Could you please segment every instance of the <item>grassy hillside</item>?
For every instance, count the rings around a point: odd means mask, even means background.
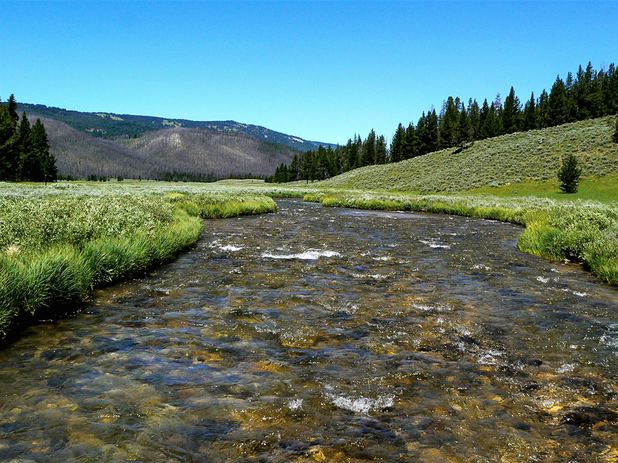
[[[41,117],[47,131],[52,154],[56,157],[60,174],[83,178],[92,174],[109,177],[155,178],[163,172],[179,172],[193,174],[213,174],[219,177],[241,174],[270,175],[281,162],[288,163],[297,151],[285,145],[268,143],[246,134],[207,130],[178,128],[149,132],[139,138],[109,140],[96,137],[53,119]]]
[[[194,121],[183,119],[171,119],[158,117],[107,113],[91,113],[75,111],[41,105],[21,103],[18,109],[20,115],[23,110],[30,116],[44,117],[62,122],[82,132],[104,139],[131,138],[139,137],[148,133],[165,129],[181,127],[186,128],[197,128],[229,133],[241,133],[249,135],[269,143],[280,143],[301,151],[313,150],[327,143],[308,141],[296,136],[287,135],[261,126],[240,123],[233,121]]]
[[[611,138],[615,125],[615,116],[573,123],[545,129],[513,134],[475,142],[472,146],[459,153],[452,148],[393,164],[361,168],[319,183],[319,187],[427,192],[450,192],[530,182],[547,181],[555,178],[562,161],[562,156],[572,153],[578,157],[583,169],[583,177],[602,176],[618,171],[618,145],[612,142]]]

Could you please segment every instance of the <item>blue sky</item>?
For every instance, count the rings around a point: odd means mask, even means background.
[[[260,125],[311,140],[344,143],[356,133],[365,137],[372,128],[390,139],[398,124],[412,122],[433,105],[439,109],[448,95],[492,100],[499,91],[505,97],[512,84],[522,102],[553,84],[555,78],[591,61],[595,69],[618,62],[618,1],[495,2],[483,1],[294,2],[286,1],[259,2],[217,1],[186,2],[0,1],[0,97],[4,102],[12,92],[19,101],[91,112],[99,111],[201,120],[233,120]]]

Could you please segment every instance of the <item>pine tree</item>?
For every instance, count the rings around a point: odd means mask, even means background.
[[[513,86],[512,88],[511,86],[509,94],[505,100],[502,115],[502,120],[505,133],[513,133],[519,131],[520,125],[521,106],[519,100],[515,94]]]
[[[24,156],[32,150],[31,127],[29,121],[25,112],[23,112],[20,122],[18,134],[19,144],[19,155],[16,163],[13,168],[16,173],[16,177],[19,181],[21,178],[22,165]]]
[[[471,130],[472,130],[471,137],[472,135],[472,140],[477,139],[480,127],[480,108],[478,102],[475,100],[470,99],[468,105],[468,116],[470,120]]]
[[[460,115],[458,106],[453,98],[451,97],[444,103],[439,124],[439,148],[449,148],[457,145],[458,129]]]
[[[618,143],[618,116],[616,119],[616,127],[613,136],[613,141],[616,143]]]
[[[490,107],[487,99],[485,99],[481,110],[479,116],[479,123],[475,138],[479,140],[487,138],[487,135],[484,128],[488,116],[490,111]]]
[[[427,122],[427,136],[426,145],[430,151],[427,152],[435,152],[438,148],[439,133],[438,126],[438,117],[434,108],[428,115]]]
[[[17,103],[13,94],[12,94],[9,99],[7,103],[7,108],[13,124],[13,126],[16,130],[19,120],[19,117],[17,113]]]
[[[503,133],[501,120],[496,112],[496,106],[492,104],[489,108],[489,111],[486,117],[482,128],[481,129],[484,138],[490,138],[495,137],[500,135]]]
[[[391,156],[391,162],[395,163],[403,160],[402,154],[402,150],[404,141],[405,134],[405,130],[402,124],[399,123],[398,127],[393,137],[390,150]]]
[[[376,141],[376,164],[385,164],[387,161],[387,146],[385,138],[383,135],[379,135]]]
[[[562,79],[558,76],[550,91],[548,104],[549,114],[549,126],[557,126],[566,123],[568,119],[568,101],[566,87]]]
[[[289,181],[295,181],[300,180],[299,175],[299,164],[298,155],[294,155],[294,156],[290,164],[288,171],[289,177]]]
[[[524,131],[533,130],[537,128],[537,110],[535,101],[534,92],[532,92],[530,100],[526,104],[524,109],[523,118],[523,122],[522,127]]]
[[[546,90],[544,88],[538,100],[537,109],[538,109],[537,120],[537,128],[541,129],[549,127],[551,124],[551,120],[549,108],[549,96]]]
[[[462,107],[460,114],[459,122],[458,127],[458,134],[457,141],[459,145],[459,149],[462,151],[467,143],[473,140],[472,131],[472,126],[471,121],[466,111],[465,107]]]
[[[604,114],[609,115],[618,114],[618,70],[612,62],[608,68],[607,72],[605,73],[604,82],[602,86],[602,96],[605,106]]]
[[[31,130],[30,137],[31,149],[23,155],[21,166],[21,173],[20,177],[25,180],[41,182],[56,181],[58,172],[57,171],[55,157],[50,153],[47,135],[44,126],[38,118]]]
[[[562,166],[558,172],[558,178],[561,182],[560,189],[565,193],[576,193],[578,188],[579,179],[583,170],[578,165],[578,160],[572,153],[563,160]]]
[[[15,179],[15,172],[13,168],[16,148],[16,132],[14,123],[7,106],[0,103],[0,181]]]
[[[376,135],[374,130],[372,129],[369,134],[362,147],[361,162],[361,166],[366,166],[375,164],[376,156]]]
[[[410,159],[418,155],[418,138],[417,131],[414,124],[410,123],[405,131],[404,138],[402,146],[402,159]]]

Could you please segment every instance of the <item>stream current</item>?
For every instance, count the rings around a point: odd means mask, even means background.
[[[317,204],[280,199],[278,213],[245,218],[207,221],[203,238],[195,248],[146,277],[95,292],[92,301],[75,317],[30,327],[16,343],[0,351],[0,462],[151,461],[418,461],[423,462],[618,461],[618,290],[599,283],[577,265],[553,262],[519,252],[515,245],[522,228],[508,224],[453,216],[324,208]]]

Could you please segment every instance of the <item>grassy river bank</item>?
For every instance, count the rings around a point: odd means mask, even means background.
[[[88,297],[93,288],[110,284],[141,274],[173,258],[199,240],[204,227],[203,219],[232,217],[276,211],[277,207],[271,197],[240,192],[230,193],[168,186],[142,187],[119,185],[112,187],[93,187],[85,185],[59,184],[48,187],[4,184],[0,196],[0,341],[32,321],[55,318],[78,308]]]

